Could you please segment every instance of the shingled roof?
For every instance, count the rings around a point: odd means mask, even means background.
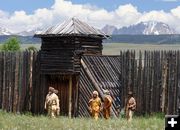
[[[98,29],[95,28],[91,26],[84,22],[83,22],[76,18],[72,18],[68,20],[51,27],[50,27],[47,29],[41,32],[35,34],[36,37],[51,36],[56,36],[54,35],[61,36],[92,36],[97,37],[106,38],[109,36],[107,35]]]

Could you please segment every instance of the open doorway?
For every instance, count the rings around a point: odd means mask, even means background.
[[[48,87],[51,86],[58,90],[58,94],[57,94],[60,100],[60,115],[63,116],[69,116],[67,115],[71,114],[71,116],[75,116],[75,114],[77,110],[77,105],[76,105],[78,101],[78,86],[76,78],[76,76],[70,75],[48,75],[47,78]],[[71,85],[71,89],[70,87]],[[70,77],[71,76],[73,77]]]

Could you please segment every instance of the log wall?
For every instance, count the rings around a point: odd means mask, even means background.
[[[128,91],[131,90],[135,93],[135,97],[137,100],[137,112],[141,114],[146,114],[146,113],[150,114],[154,112],[163,112],[167,114],[177,114],[177,109],[179,104],[178,101],[178,89],[180,89],[180,51],[151,51],[139,52],[138,56],[135,55],[135,51],[130,51],[132,52],[127,51],[129,52],[120,52],[120,55],[122,63],[121,69],[122,71],[122,75],[120,80],[122,83],[121,99],[123,100],[123,107],[125,103],[125,99]]]
[[[29,111],[31,110],[31,106],[32,86],[32,73],[33,67],[34,57],[36,57],[36,53],[30,52],[24,51],[26,52],[0,52],[0,109],[7,110],[5,111],[16,112]]]
[[[72,37],[44,37],[42,38],[42,42],[40,54],[40,69],[42,74],[66,74],[79,73],[80,71],[80,60],[82,55],[84,54],[88,54],[101,55],[102,53],[102,39],[98,38],[94,38],[80,37],[70,36]]]
[[[180,85],[180,51],[156,51],[148,52],[150,51],[140,52],[137,57],[135,51],[129,52],[121,52],[119,56],[117,56],[120,63],[120,70],[118,67],[118,72],[122,72],[119,75],[119,81],[117,80],[116,81],[120,82],[119,92],[121,96],[122,106],[124,106],[124,101],[126,97],[128,90],[133,90],[135,94],[135,98],[137,99],[137,112],[141,114],[157,112],[164,112],[168,114],[175,114],[178,104],[178,92]],[[57,83],[55,79],[49,77],[48,75],[40,73],[40,58],[37,52],[26,52],[0,52],[0,109],[12,112],[21,112],[30,111],[34,113],[44,113],[44,105],[45,97],[49,85],[53,85],[57,88],[59,88],[60,94],[64,93],[63,86],[60,89],[57,84],[61,85],[61,82]],[[94,88],[91,88],[92,82],[87,76],[89,75],[85,74],[85,77],[78,79],[74,78],[73,83],[73,94],[72,92],[73,100],[73,108],[72,112],[74,116],[84,112],[87,113],[87,107],[82,105],[89,99]],[[117,67],[111,63],[108,56],[102,60],[98,58],[95,59],[99,61],[98,63],[105,61],[109,63],[104,66],[100,67],[97,72],[95,71],[97,67],[94,61],[95,69],[91,64],[92,72],[95,72],[94,79],[98,79],[98,84],[104,84],[106,81],[101,82],[100,78],[110,78],[112,83],[114,80],[112,78],[114,74],[117,79],[117,76],[113,71],[111,76],[107,75],[110,71],[106,71],[108,64],[111,64],[113,70],[116,71]],[[84,88],[78,91],[78,82],[75,81],[79,81],[84,84]],[[96,77],[99,70],[101,70],[103,75],[100,77]],[[66,96],[60,100],[62,102],[67,101]],[[78,97],[81,98],[85,97],[86,100],[79,101]],[[84,69],[82,73],[87,73]],[[66,108],[62,106],[64,112]],[[67,82],[65,78],[63,83]],[[87,66],[92,63],[90,61]],[[87,94],[84,97],[83,94]],[[84,116],[83,114],[79,116]],[[61,114],[63,115],[63,111]]]

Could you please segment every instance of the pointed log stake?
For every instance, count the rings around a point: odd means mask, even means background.
[[[165,95],[166,91],[166,87],[167,75],[167,63],[168,62],[164,61],[164,62],[162,73],[162,77],[163,75],[162,79],[163,77],[162,82],[162,105],[161,103],[162,112],[165,112],[165,99],[166,93]]]
[[[30,70],[29,77],[29,95],[28,106],[28,110],[31,110],[32,94],[32,78],[33,64],[33,52],[30,51],[29,54],[30,52],[30,68],[29,72]]]
[[[17,112],[18,96],[18,87],[19,75],[18,77],[19,69],[19,55],[20,57],[19,53],[16,53],[16,57],[15,70],[15,84],[14,93],[14,97],[13,110],[14,113]]]
[[[100,87],[96,82],[88,68],[82,59],[81,60],[81,64],[83,67],[88,76],[92,82],[99,94],[103,99],[104,95],[100,88]],[[113,116],[116,117],[116,113],[115,115],[114,111],[112,111]]]
[[[70,75],[69,82],[69,108],[68,115],[70,119],[72,115],[72,75]]]
[[[6,77],[6,55],[5,54],[7,53],[3,52],[3,61],[4,59],[3,64],[3,83],[2,96],[2,109],[5,110],[5,101],[6,103],[5,96],[5,92],[6,84],[5,83],[6,79],[5,75]]]

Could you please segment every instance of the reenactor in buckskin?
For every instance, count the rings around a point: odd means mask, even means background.
[[[48,116],[54,118],[58,115],[59,115],[59,109],[60,111],[59,104],[59,99],[57,95],[55,94],[59,92],[52,87],[49,87],[49,91],[46,97],[45,104],[44,108],[48,111]]]
[[[49,87],[49,90],[47,95],[46,96],[45,102],[44,109],[47,110],[48,114],[49,117],[51,114],[50,115],[51,111],[50,107],[51,109],[50,104],[50,99],[49,101],[50,97],[54,91],[54,88],[53,87]]]
[[[110,96],[110,92],[108,90],[104,90],[104,97],[103,101],[104,99],[103,106],[103,115],[105,119],[109,119],[110,117],[111,111],[112,101],[112,97]]]
[[[126,117],[129,123],[130,122],[132,121],[132,118],[133,114],[136,109],[136,101],[134,97],[133,98],[133,93],[134,92],[130,91],[128,93],[128,98],[126,102]]]
[[[91,114],[91,115],[96,121],[98,119],[101,107],[101,100],[98,95],[98,92],[96,91],[94,91],[92,97],[89,101],[89,110]]]

